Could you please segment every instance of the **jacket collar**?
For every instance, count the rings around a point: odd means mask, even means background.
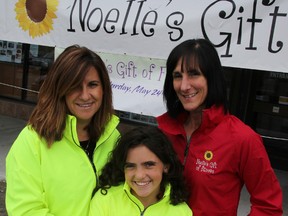
[[[132,201],[133,200],[138,206],[141,206],[142,211],[144,208],[143,204],[142,204],[139,199],[137,198],[131,193],[131,189],[127,182],[125,180],[124,186],[123,184],[123,189]],[[163,200],[169,200],[170,198],[171,186],[172,185],[168,184],[165,189],[165,190],[162,200],[161,198],[161,202]]]
[[[180,113],[176,118],[173,118],[168,115],[168,112],[156,117],[159,128],[170,134],[176,135],[179,134],[185,134],[184,128],[183,125],[188,116],[189,113],[187,112]],[[213,105],[212,107],[207,109],[203,109],[202,114],[202,121],[199,130],[204,130],[215,127],[215,125],[219,124],[225,116],[223,107],[221,106],[217,106]]]
[[[66,127],[64,131],[64,137],[70,141],[78,145],[80,145],[80,143],[78,139],[77,130],[76,128],[77,120],[75,116],[69,115],[67,113],[66,120]],[[108,122],[103,133],[97,142],[97,147],[102,144],[105,140],[109,138],[109,137],[116,128],[119,123],[119,119],[117,116],[113,115],[112,114],[110,121],[108,121]]]

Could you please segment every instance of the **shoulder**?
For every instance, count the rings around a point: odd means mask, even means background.
[[[112,115],[110,119],[107,123],[105,129],[104,134],[120,133],[119,132],[119,130],[118,132],[117,127],[119,123],[120,122],[119,117],[115,116],[117,115]]]
[[[26,135],[29,135],[29,137],[32,136],[38,136],[37,132],[35,131],[31,125],[26,125],[21,131],[18,136],[17,139],[20,138],[26,137]]]
[[[225,116],[224,121],[222,121],[222,124],[230,134],[240,139],[240,140],[245,139],[252,139],[250,138],[256,139],[254,138],[259,139],[260,137],[260,135],[253,130],[250,126],[246,124],[234,115],[229,115]]]
[[[193,216],[192,211],[187,204],[188,203],[183,202],[176,205],[169,204],[160,206],[156,207],[156,205],[154,206],[158,209],[154,209],[155,213],[158,213],[158,215],[165,215],[170,216],[174,215],[183,216]]]
[[[25,149],[29,148],[33,148],[32,149],[36,147],[36,145],[39,145],[39,143],[43,142],[36,131],[30,126],[28,125],[29,126],[25,126],[19,134],[13,143],[12,147],[11,147],[10,151],[20,151],[20,153]]]
[[[188,205],[186,204],[188,203],[181,203],[177,205],[176,204],[177,209],[177,213],[178,211],[177,215],[182,216],[180,215],[187,216],[191,216],[193,215],[192,211]]]
[[[16,139],[12,145],[7,155],[6,160],[6,166],[8,170],[16,164],[20,165],[22,167],[28,167],[32,169],[34,169],[37,164],[39,165],[39,163],[41,156],[40,150],[43,145],[44,141],[38,136],[37,132],[30,127],[31,126],[26,126],[21,132]]]
[[[187,118],[187,113],[184,112],[179,114],[176,118],[172,118],[167,112],[160,116],[159,116],[156,118],[158,126],[162,131],[168,134],[173,134],[173,135],[177,134],[181,134],[184,120]]]
[[[117,203],[121,202],[121,199],[122,201],[125,194],[125,193],[123,189],[123,185],[121,184],[122,185],[110,187],[107,191],[107,193],[103,193],[100,188],[97,192],[96,192],[91,202],[91,205],[103,206],[101,208],[107,205],[110,206]]]
[[[98,143],[101,143],[105,141],[109,140],[110,143],[112,139],[113,140],[114,140],[113,142],[119,138],[120,134],[119,129],[118,131],[117,127],[119,123],[119,118],[117,116],[113,115],[112,115],[110,119],[107,123],[103,132],[98,141]]]
[[[178,118],[172,118],[168,113],[167,111],[166,113],[164,113],[161,115],[156,117],[157,123],[160,125],[164,124],[165,125],[169,123],[169,124],[172,123],[177,123],[179,121]],[[181,114],[180,115],[181,117]]]
[[[162,209],[159,210],[164,211],[166,211],[163,209],[167,209],[167,212],[164,214],[167,215],[174,215],[185,216],[192,215],[192,211],[191,210],[186,202],[178,203],[177,205],[173,205],[170,203],[171,185],[169,184],[166,188],[165,190],[164,199],[163,199],[159,201],[161,203],[162,201]],[[167,205],[168,203],[168,207]]]
[[[232,115],[229,115],[226,119],[225,128],[227,129],[222,132],[226,131],[225,134],[230,134],[224,138],[231,143],[237,150],[243,152],[247,152],[244,154],[248,154],[248,152],[259,152],[257,153],[263,152],[261,154],[265,153],[265,149],[263,141],[261,136],[249,126],[236,117]]]
[[[105,193],[99,189],[95,194],[93,198],[94,199],[104,199],[108,200],[112,198],[113,199],[117,197],[117,199],[125,193],[123,189],[123,184],[122,184],[118,186],[112,186],[111,188],[107,189],[107,193]]]
[[[110,122],[109,120],[108,124],[117,125],[118,125],[120,121],[119,117],[113,114],[112,116],[111,114]]]

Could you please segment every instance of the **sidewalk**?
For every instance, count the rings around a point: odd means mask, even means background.
[[[13,118],[6,116],[0,115],[0,215],[3,216],[7,216],[7,213],[5,207],[5,193],[6,189],[5,174],[5,160],[8,152],[12,144],[22,129],[26,124],[26,121],[19,119]]]
[[[0,180],[6,179],[5,178],[5,159],[10,148],[12,144],[17,137],[20,132],[26,124],[26,120],[18,119],[6,116],[0,115]]]

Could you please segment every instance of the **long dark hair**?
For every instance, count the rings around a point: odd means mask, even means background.
[[[182,174],[183,170],[183,167],[181,163],[178,159],[176,154],[174,151],[171,143],[161,130],[156,127],[152,126],[140,126],[142,127],[137,127],[129,131],[120,138],[118,143],[112,153],[111,153],[109,162],[105,165],[99,178],[98,187],[101,191],[102,194],[106,194],[108,189],[112,186],[116,186],[124,182],[125,182],[124,167],[129,149],[134,148],[141,145],[145,146],[151,151],[161,160],[163,164],[169,165],[168,173],[163,173],[162,183],[161,181],[160,188],[161,192],[164,192],[166,185],[170,182],[171,188],[170,200],[171,204],[175,205],[179,203],[187,201],[188,193],[187,195],[186,185]]]
[[[172,117],[176,117],[180,113],[184,111],[184,109],[182,105],[179,101],[173,86],[173,72],[176,67],[179,60],[182,59],[182,65],[183,69],[188,69],[192,66],[191,64],[197,65],[207,80],[208,89],[208,93],[205,102],[205,107],[209,108],[213,105],[221,105],[224,107],[224,111],[226,114],[228,110],[227,93],[227,89],[226,82],[221,63],[217,51],[211,42],[205,39],[191,39],[183,42],[178,45],[173,49],[169,55],[166,63],[166,67],[167,71],[164,84],[164,99],[168,113]]]

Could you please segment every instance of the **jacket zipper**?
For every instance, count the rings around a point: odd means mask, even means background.
[[[71,127],[70,129],[71,131],[72,137],[75,145],[81,149],[84,153],[88,159],[90,164],[91,164],[93,171],[95,175],[96,180],[96,184],[98,183],[98,179],[97,170],[94,164],[94,163],[91,162],[88,156],[85,151],[81,146],[80,144],[78,145],[74,138],[73,133],[72,127],[73,123],[72,125],[72,119],[70,123]],[[93,152],[93,157],[94,155],[94,153],[95,149]],[[97,188],[97,185],[96,186]]]
[[[143,216],[146,210],[151,206],[156,204],[157,203],[159,202],[157,202],[148,206],[145,208],[144,209],[142,212],[141,209],[137,203],[133,200],[132,200],[126,190],[125,191],[125,192],[128,197],[138,208],[140,212],[140,216]],[[164,197],[163,195],[163,197],[162,200]]]
[[[186,140],[186,146],[184,151],[184,155],[183,164],[182,164],[184,168],[187,160],[187,159],[189,151],[191,140],[192,135],[191,137],[190,135],[190,138],[187,140],[186,138],[187,142]]]

